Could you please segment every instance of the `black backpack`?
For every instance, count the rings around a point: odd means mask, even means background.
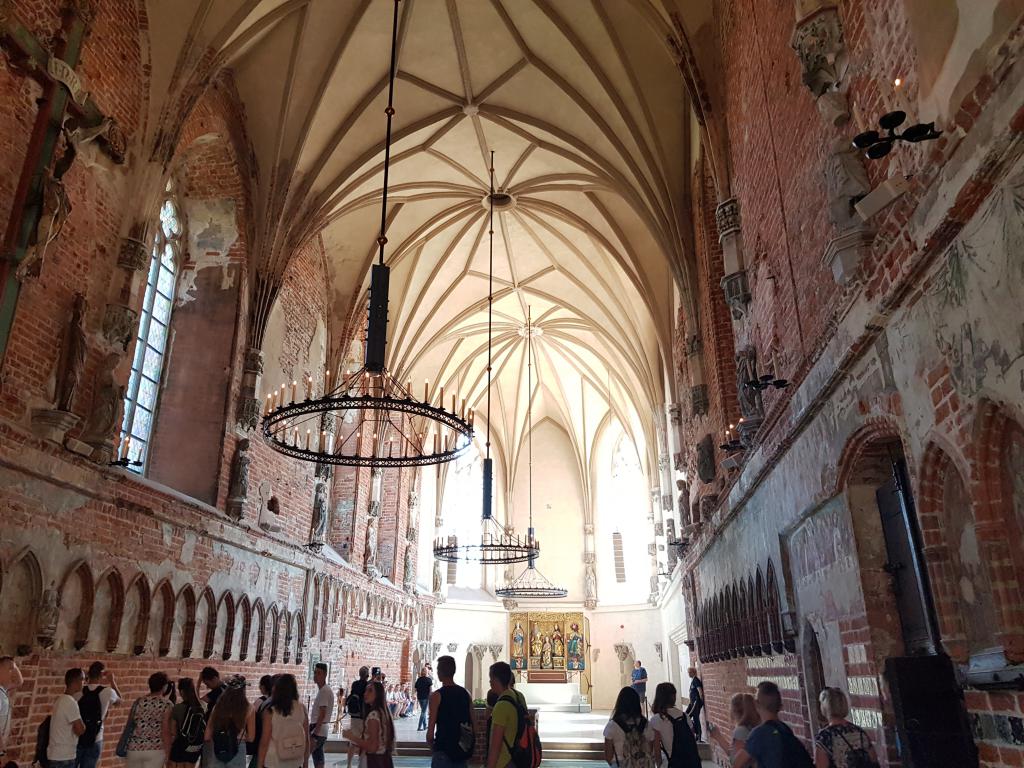
[[[229,762],[238,754],[240,746],[239,736],[235,731],[233,724],[229,722],[225,726],[214,731],[212,741],[213,752],[215,757],[220,761],[225,763]]]
[[[49,762],[47,756],[47,752],[50,735],[51,717],[47,715],[37,728],[35,751],[33,761],[33,765],[39,766],[39,768],[49,768]]]
[[[85,688],[78,702],[81,719],[86,728],[79,738],[78,742],[79,746],[90,746],[95,744],[103,723],[102,703],[100,697],[100,692],[105,688],[98,685],[95,689]]]
[[[683,715],[677,718],[666,713],[662,716],[672,724],[673,744],[671,755],[666,751],[663,744],[662,749],[668,759],[668,768],[700,768],[701,760],[696,742],[687,717]]]
[[[782,740],[782,747],[783,764],[788,768],[814,768],[814,763],[802,742],[796,737],[788,726],[778,721],[773,721],[772,726]]]
[[[842,733],[837,730],[833,732],[847,745],[847,750],[845,760],[845,768],[879,768],[879,764],[871,758],[868,748],[864,747],[864,736],[863,732],[859,732],[861,747],[854,748]],[[836,764],[830,753],[830,760],[834,766]]]
[[[187,707],[175,738],[175,745],[181,752],[198,755],[201,751],[204,740],[206,724],[206,719],[202,708]]]

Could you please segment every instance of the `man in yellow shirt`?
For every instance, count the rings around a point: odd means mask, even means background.
[[[513,688],[513,672],[507,662],[497,662],[489,668],[490,687],[499,697],[492,714],[491,730],[487,764],[487,768],[505,768],[512,762],[509,747],[515,741],[519,728],[519,712],[514,702],[517,702],[525,711],[526,703],[524,695]]]

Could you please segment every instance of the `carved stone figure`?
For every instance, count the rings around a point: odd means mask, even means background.
[[[244,513],[244,507],[248,496],[249,468],[252,460],[249,455],[250,441],[244,437],[238,441],[232,463],[231,480],[228,497],[228,512],[231,517],[237,520],[241,520]]]
[[[414,585],[414,576],[412,552],[412,547],[407,547],[405,551],[404,560],[403,586],[406,592],[412,592]]]
[[[58,411],[71,412],[87,353],[87,346],[83,320],[89,307],[83,294],[76,292],[72,312],[58,366],[57,375],[56,407]]]
[[[759,390],[745,386],[747,382],[756,380],[758,376],[756,363],[757,359],[756,350],[752,347],[748,347],[735,354],[736,370],[737,393],[741,414],[745,421],[759,421],[763,419],[764,413],[761,395]]]
[[[121,355],[117,353],[109,353],[101,362],[95,378],[92,408],[83,431],[82,440],[93,447],[91,458],[100,463],[108,463],[112,460],[114,451],[112,441],[118,427],[118,416],[124,397],[125,388],[117,383],[114,372],[121,360]]]
[[[832,222],[840,232],[859,226],[864,225],[853,206],[872,190],[858,150],[847,139],[836,139],[825,168],[825,179],[829,200],[829,211]]]
[[[315,483],[310,543],[322,545],[325,541],[329,518],[328,491],[328,483],[323,479],[318,479]]]
[[[700,480],[704,483],[711,483],[715,478],[716,472],[713,437],[708,433],[697,445],[697,459],[696,464],[697,474]]]
[[[37,614],[37,638],[43,647],[48,648],[52,646],[58,625],[60,604],[58,592],[52,582],[50,586],[42,592]]]
[[[20,282],[39,276],[47,248],[59,235],[71,210],[71,203],[61,177],[67,168],[62,171],[55,167],[54,172],[46,174],[41,192],[40,212],[33,235],[24,257],[17,268],[16,276]],[[71,152],[69,147],[57,165],[62,167],[64,159]]]
[[[104,338],[111,347],[119,348],[122,352],[126,350],[138,327],[138,313],[133,309],[127,306],[115,303],[106,305],[102,328]]]
[[[366,535],[366,541],[364,553],[364,564],[367,572],[372,573],[377,571],[376,563],[377,557],[377,518],[371,517],[367,524]]]
[[[839,92],[848,67],[848,58],[838,8],[826,7],[801,19],[795,27],[792,42],[803,69],[802,80],[814,96],[821,114],[834,125],[840,126],[849,120],[849,112],[845,97]]]
[[[593,564],[589,564],[586,566],[585,577],[585,595],[588,600],[596,600],[597,596],[597,582],[595,569]]]
[[[440,560],[435,560],[433,564],[432,583],[432,590],[435,595],[439,595],[441,593],[442,585]]]

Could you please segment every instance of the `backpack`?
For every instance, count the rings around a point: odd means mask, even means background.
[[[644,732],[646,723],[641,720],[637,727],[632,728],[628,731],[624,729],[624,742],[621,756],[616,755],[617,765],[621,768],[651,768],[653,761]]]
[[[294,760],[300,760],[305,756],[306,742],[307,735],[303,726],[303,717],[296,716],[298,703],[294,703],[292,714],[288,716],[280,715],[273,723],[273,731],[272,735],[277,756],[281,760],[289,761]]]
[[[86,728],[79,737],[78,742],[79,746],[90,746],[95,744],[103,723],[102,703],[100,697],[100,692],[105,689],[102,685],[93,689],[85,688],[78,702],[81,719]]]
[[[788,768],[814,768],[814,764],[809,754],[801,741],[795,736],[790,728],[783,723],[775,721],[772,727],[782,740],[782,748],[783,764]]]
[[[468,693],[457,686],[449,689],[442,688],[440,706],[445,707],[445,712],[450,712],[445,704],[445,697],[462,697],[466,703],[457,723],[446,722],[442,731],[439,724],[439,731],[444,752],[453,762],[464,763],[472,757],[475,748],[476,738],[471,716],[472,701]],[[449,707],[453,701],[456,708],[460,703],[449,698]]]
[[[206,719],[202,709],[188,708],[176,736],[176,740],[182,751],[192,754],[200,753],[203,745],[206,726]]]
[[[869,750],[863,746],[864,742],[864,736],[863,732],[859,732],[861,747],[854,748],[842,733],[838,731],[834,731],[835,735],[839,736],[846,745],[847,749],[845,760],[845,768],[879,768],[879,764],[875,761],[871,759]],[[834,759],[830,752],[830,761],[835,765]]]
[[[511,704],[515,707],[517,715],[517,726],[515,740],[510,744],[505,740],[505,745],[509,752],[511,759],[511,765],[515,768],[538,768],[542,759],[542,747],[535,721],[526,708],[515,696],[503,696],[499,700],[504,700]]]
[[[49,762],[47,756],[47,752],[50,735],[51,718],[48,714],[37,728],[35,750],[33,760],[33,765],[39,766],[39,768],[49,768]]]
[[[662,745],[662,750],[668,759],[668,768],[699,768],[701,761],[695,739],[687,718],[685,715],[675,718],[665,712],[664,717],[671,723],[673,736],[673,744],[671,756]]]
[[[214,731],[212,741],[213,753],[217,760],[227,763],[231,761],[238,753],[240,746],[240,741],[238,736],[232,723],[228,722],[225,726]]]

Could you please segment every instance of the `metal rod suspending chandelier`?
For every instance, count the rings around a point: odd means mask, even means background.
[[[316,397],[314,380],[307,376],[300,396],[297,380],[266,395],[262,430],[265,442],[277,452],[299,459],[325,465],[384,467],[420,466],[450,462],[468,449],[473,437],[473,414],[454,392],[448,410],[443,385],[436,400],[432,400],[429,384],[424,386],[423,401],[415,399],[411,380],[404,385],[388,372],[385,363],[389,277],[389,268],[385,263],[388,186],[394,110],[399,0],[394,0],[384,162],[380,233],[377,239],[379,257],[371,272],[367,333],[364,364],[359,370],[339,378],[332,388],[329,368],[325,373],[321,396]]]
[[[526,570],[509,584],[495,590],[495,594],[502,598],[525,599],[554,599],[567,597],[567,589],[552,584],[535,566],[536,557],[530,557]],[[528,307],[527,328],[527,354],[528,362],[527,369],[528,385],[527,389],[528,469],[528,507],[529,519],[528,538],[535,539],[532,515],[532,408],[533,396],[532,373],[532,341],[533,337],[532,312]]]
[[[483,496],[480,541],[466,544],[459,544],[456,537],[442,537],[435,540],[433,550],[435,558],[447,562],[478,562],[491,565],[508,564],[528,561],[539,556],[539,546],[531,526],[526,538],[512,534],[492,517],[493,495],[493,460],[490,453],[493,326],[493,273],[494,251],[493,247],[495,191],[494,184],[494,154],[492,150],[490,164],[489,215],[488,325],[486,415],[486,454],[483,463]]]

